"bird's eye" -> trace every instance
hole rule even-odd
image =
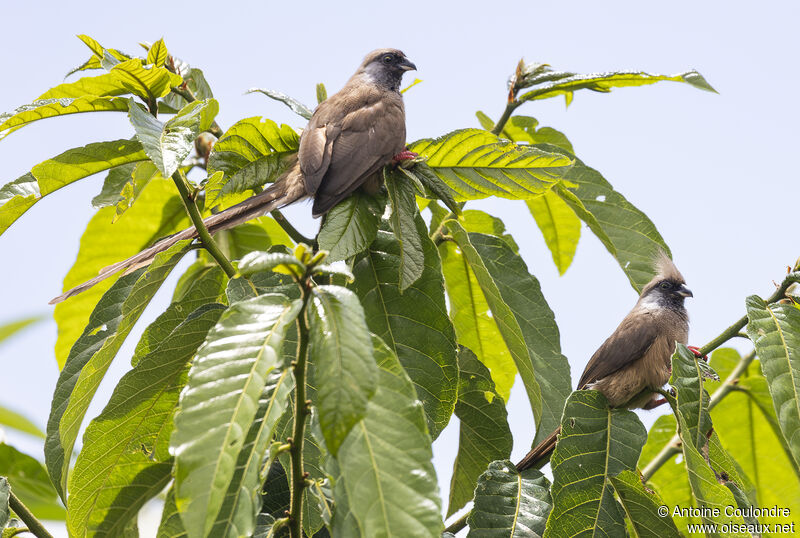
[[[660,287],[665,290],[668,289],[672,288],[672,284],[671,283],[667,281],[664,281],[660,283]]]
[[[382,59],[383,62],[389,64],[387,63],[391,63],[393,60],[393,56],[391,55],[385,55]]]

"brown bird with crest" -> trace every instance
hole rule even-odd
[[[688,340],[688,315],[684,305],[685,298],[694,296],[686,286],[684,278],[667,255],[661,250],[654,261],[656,275],[644,287],[636,304],[613,333],[592,356],[585,369],[578,385],[578,389],[592,389],[601,391],[607,399],[610,407],[638,408],[651,409],[665,402],[656,391],[668,382],[671,372],[671,358],[677,343],[686,344]],[[530,451],[516,466],[519,471],[544,464],[555,447],[560,431],[560,427]],[[699,354],[696,348],[690,348],[695,354]]]
[[[377,192],[382,182],[380,171],[390,161],[411,158],[415,155],[405,150],[406,127],[403,101],[399,88],[403,74],[417,68],[399,49],[377,49],[367,55],[358,69],[341,90],[319,104],[302,134],[296,161],[287,172],[261,193],[203,220],[210,233],[227,229],[310,196],[314,198],[312,210],[314,218],[323,215],[361,186],[369,192]],[[162,239],[133,257],[103,269],[98,276],[52,300],[51,305],[83,291],[120,270],[132,270],[149,264],[155,256],[181,240],[198,237],[197,231],[193,227]]]

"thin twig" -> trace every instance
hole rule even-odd
[[[9,498],[9,506],[14,513],[25,523],[30,533],[39,538],[53,538],[52,536],[45,528],[42,524],[33,514],[19,499],[11,490]]]
[[[522,103],[518,101],[514,100],[509,102],[506,107],[501,117],[495,125],[491,132],[496,135],[500,135],[500,134],[513,113]]]
[[[444,532],[448,532],[454,534],[458,533],[461,530],[467,525],[467,519],[471,512],[469,511],[461,517],[446,528]]]
[[[277,209],[270,212],[270,214],[290,237],[293,240],[297,243],[304,243],[311,246],[315,240],[305,236],[295,228],[281,212]]]
[[[194,200],[191,196],[186,185],[186,179],[182,172],[178,169],[172,176],[188,214],[198,233],[199,239],[204,247],[217,262],[229,278],[233,278],[236,274],[236,270],[221,250],[210,234],[204,223]]]

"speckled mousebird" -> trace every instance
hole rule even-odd
[[[671,371],[671,359],[677,343],[687,344],[689,331],[688,316],[684,303],[686,297],[693,297],[692,293],[685,285],[685,280],[672,261],[665,253],[659,251],[654,262],[656,275],[644,287],[636,304],[608,339],[601,345],[588,362],[578,385],[578,389],[594,389],[603,393],[611,407],[641,408],[650,409],[664,402],[655,391],[668,382]],[[554,449],[560,432],[559,428],[530,451],[516,466],[519,471],[542,464]]]
[[[302,134],[296,160],[289,170],[261,193],[204,220],[211,233],[227,229],[307,197],[313,197],[312,213],[316,217],[323,215],[361,186],[370,191],[376,191],[381,185],[380,170],[394,158],[400,159],[414,157],[405,150],[406,134],[404,105],[399,89],[403,73],[417,68],[400,50],[387,48],[373,51],[366,56],[358,69],[341,90],[331,96],[317,107]],[[87,289],[117,271],[134,269],[149,264],[156,255],[181,240],[198,237],[195,228],[191,228],[162,239],[133,257],[103,269],[98,276],[52,300],[56,303]]]

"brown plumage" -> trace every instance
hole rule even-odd
[[[417,68],[398,49],[379,49],[368,54],[358,69],[341,90],[318,106],[301,136],[297,160],[286,173],[261,193],[204,220],[211,234],[227,229],[309,196],[314,198],[312,210],[314,217],[321,216],[361,186],[374,193],[381,185],[379,170],[405,149],[406,128],[403,101],[399,89],[403,73]],[[162,239],[133,257],[105,268],[93,279],[70,290],[50,302],[54,304],[83,291],[120,270],[132,270],[149,264],[155,256],[181,240],[197,237],[196,228],[192,227]]]
[[[660,403],[658,394],[653,392],[668,382],[670,375],[670,359],[675,349],[676,342],[686,344],[688,340],[688,315],[684,306],[684,299],[693,295],[685,286],[685,280],[667,255],[660,251],[654,261],[655,276],[643,289],[636,304],[613,333],[592,356],[585,369],[578,385],[578,389],[592,389],[601,391],[607,399],[611,407],[641,408],[650,409]],[[556,445],[559,428],[530,451],[516,466],[520,471],[544,462]]]

